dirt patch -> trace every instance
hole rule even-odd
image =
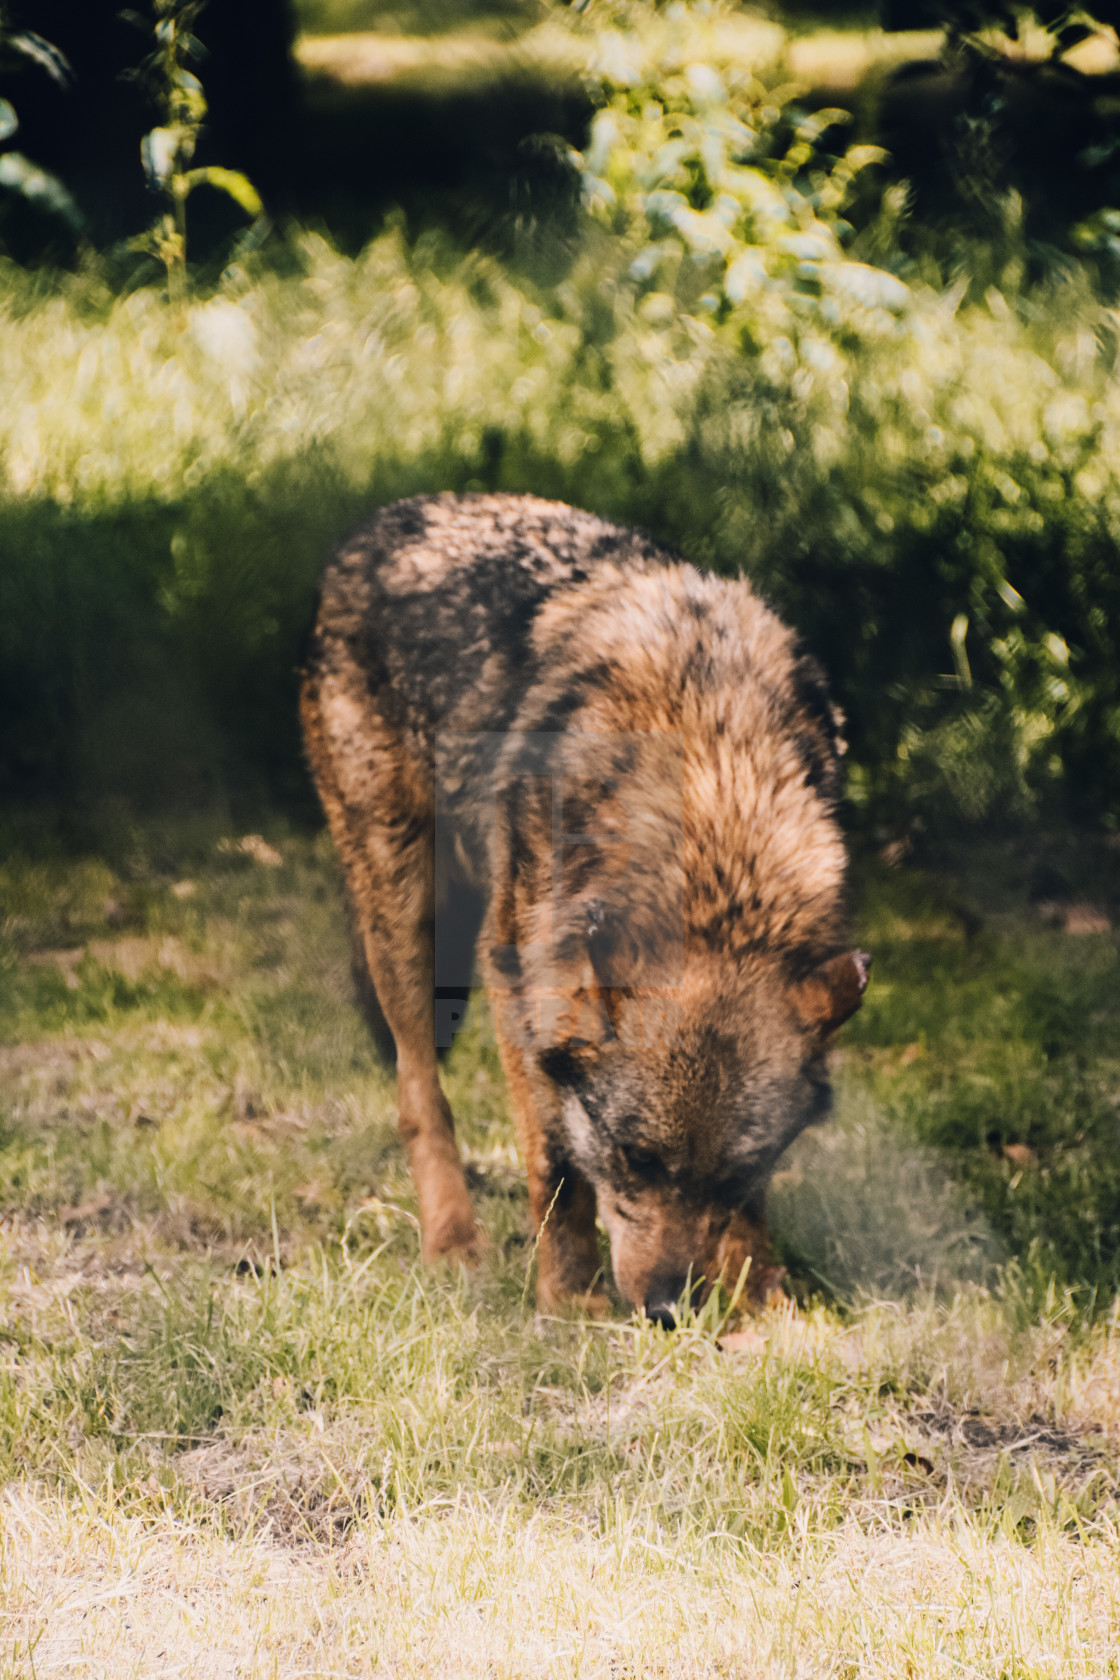
[[[1060,903],[1043,900],[1037,903],[1036,908],[1041,918],[1051,925],[1059,927],[1067,934],[1077,937],[1107,934],[1112,930],[1112,923],[1108,913],[1099,905],[1087,902]]]
[[[112,1047],[101,1040],[81,1039],[52,1039],[0,1047],[0,1081],[26,1080],[31,1076],[62,1075],[69,1079],[77,1065],[84,1061],[104,1061],[112,1055]]]
[[[85,950],[90,958],[106,969],[117,972],[134,984],[151,971],[169,972],[188,985],[216,986],[223,983],[223,978],[212,957],[192,951],[174,936],[153,937],[127,936],[118,940],[92,940]]]
[[[975,1413],[962,1413],[949,1406],[937,1405],[910,1413],[928,1442],[927,1450],[943,1480],[950,1474],[963,1492],[981,1493],[1003,1480],[1014,1483],[1026,1478],[1050,1477],[1054,1489],[1081,1496],[1090,1485],[1095,1488],[1094,1503],[1112,1503],[1120,1493],[1116,1461],[1105,1440],[1095,1432],[1064,1427],[1038,1413],[1025,1418],[996,1419]]]
[[[268,1449],[221,1440],[188,1450],[175,1458],[175,1468],[191,1490],[209,1504],[220,1504],[238,1532],[265,1529],[289,1545],[329,1546],[340,1543],[359,1520],[382,1506],[381,1473],[372,1473],[361,1463],[340,1461],[337,1441],[319,1446],[305,1440],[279,1437]]]

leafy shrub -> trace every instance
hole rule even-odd
[[[146,0],[127,7],[115,0],[5,0],[4,13],[11,24],[53,42],[73,69],[64,89],[43,74],[8,80],[6,64],[0,59],[0,92],[10,96],[20,117],[19,148],[65,184],[83,218],[85,237],[103,249],[148,227],[154,210],[141,163],[141,140],[156,122],[166,121],[167,79],[143,69],[151,50],[153,26],[162,25],[160,45],[174,57],[174,34],[166,26],[187,1],[178,0],[170,11]],[[294,28],[287,0],[215,0],[202,9],[197,28],[205,53],[188,65],[204,82],[207,110],[193,163],[201,169],[214,164],[245,172],[270,204],[286,200],[289,181],[302,156],[297,91],[289,57]],[[225,249],[244,219],[209,188],[192,205],[192,240],[196,256],[207,247]],[[45,234],[15,243],[5,222],[2,248],[38,257],[44,250]]]
[[[256,189],[243,173],[218,164],[191,168],[208,109],[202,86],[192,68],[204,55],[204,48],[193,33],[201,6],[198,0],[154,0],[153,48],[139,73],[148,81],[163,122],[147,132],[140,147],[149,186],[164,198],[164,210],[152,230],[132,242],[135,248],[149,251],[163,262],[167,273],[169,298],[176,307],[181,306],[186,286],[187,246],[187,207],[190,196],[200,186],[213,187],[230,198],[250,217],[259,218],[264,210]]]
[[[62,221],[75,236],[83,231],[83,222],[77,207],[61,181],[9,144],[20,128],[20,118],[10,100],[0,94],[0,149],[0,187],[0,220],[12,195]],[[17,71],[31,66],[46,73],[56,87],[66,89],[73,77],[67,58],[50,42],[34,31],[10,29],[4,14],[0,9],[0,73],[6,84],[12,67]]]
[[[835,151],[844,112],[802,113],[747,70],[720,76],[675,43],[652,78],[622,37],[599,55],[604,100],[582,161],[590,213],[611,230],[619,313],[618,358],[673,373],[679,447],[716,490],[718,514],[685,540],[716,565],[748,568],[799,623],[839,678],[859,754],[852,795],[891,806],[947,804],[973,818],[1011,804],[1026,808],[1046,785],[1064,781],[1079,802],[1112,815],[1120,756],[1114,339],[1109,317],[1082,281],[1068,280],[1047,297],[988,292],[979,306],[903,283],[888,265],[906,266],[890,228],[902,201],[888,189],[857,235],[845,212],[884,154],[869,145]]]
[[[247,257],[179,318],[149,289],[114,297],[95,273],[49,285],[6,270],[0,360],[2,775],[7,786],[222,793],[302,786],[294,719],[294,675],[324,550],[369,503],[415,490],[496,486],[559,495],[645,526],[705,564],[753,575],[822,655],[850,719],[853,801],[896,822],[949,809],[977,816],[1057,795],[1115,821],[1120,773],[1120,420],[1112,317],[1080,279],[1029,296],[991,289],[980,304],[903,282],[889,267],[900,206],[870,150],[839,151],[837,114],[808,118],[781,88],[781,64],[717,73],[700,58],[689,15],[664,14],[641,40],[627,27],[599,34],[594,71],[602,108],[582,159],[588,207],[567,275],[551,289],[516,282],[494,261],[390,231],[354,260],[303,234],[269,259]],[[848,205],[864,194],[857,233]]]
[[[908,289],[890,273],[850,259],[843,244],[853,229],[842,219],[862,171],[886,159],[880,147],[860,145],[833,159],[819,149],[820,137],[850,122],[846,111],[827,109],[800,115],[749,69],[722,74],[706,62],[681,62],[675,52],[651,82],[619,35],[600,49],[597,60],[605,100],[592,122],[590,143],[581,160],[589,213],[607,227],[630,259],[627,274],[643,320],[667,324],[681,317],[705,319],[749,356],[779,336],[816,324],[829,336],[844,326],[861,338],[890,331],[909,301]]]

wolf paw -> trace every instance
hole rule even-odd
[[[588,1291],[581,1295],[572,1297],[572,1306],[582,1315],[597,1320],[602,1320],[611,1317],[612,1305],[609,1296],[595,1291]]]
[[[600,1321],[611,1316],[612,1304],[607,1294],[594,1290],[572,1292],[538,1289],[537,1305],[540,1312],[556,1316],[568,1316],[589,1317]]]
[[[784,1286],[788,1270],[782,1265],[770,1265],[760,1270],[757,1280],[751,1279],[755,1286],[751,1293],[751,1304],[760,1309],[770,1305],[792,1304],[786,1294]]]
[[[486,1237],[472,1215],[455,1217],[441,1221],[433,1228],[424,1230],[422,1245],[422,1257],[425,1264],[433,1265],[443,1262],[453,1266],[462,1265],[472,1268],[482,1261],[489,1246]]]

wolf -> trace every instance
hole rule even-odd
[[[474,1260],[483,1248],[439,1075],[438,1039],[448,1042],[473,984],[484,984],[528,1177],[541,1307],[607,1311],[597,1225],[606,1227],[615,1282],[626,1301],[666,1327],[721,1279],[757,1305],[779,1286],[765,1231],[765,1191],[776,1160],[803,1128],[826,1117],[831,1099],[825,1055],[833,1033],[860,1005],[871,959],[847,944],[844,845],[836,814],[843,725],[816,662],[746,582],[707,575],[644,536],[567,505],[513,494],[438,494],[386,505],[342,543],[327,566],[301,687],[306,752],[346,877],[360,980],[396,1051],[399,1127],[418,1194],[424,1259]]]

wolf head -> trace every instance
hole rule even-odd
[[[719,1278],[733,1288],[748,1260],[754,1263],[753,1289],[764,1287],[760,1226],[767,1182],[778,1157],[804,1128],[827,1117],[831,1101],[825,1054],[832,1033],[859,1007],[871,963],[864,952],[836,954],[793,978],[784,964],[762,957],[741,964],[705,957],[689,962],[673,992],[589,985],[573,996],[552,1042],[539,1051],[539,1068],[552,1087],[572,1162],[594,1187],[600,1219],[609,1233],[615,1279],[624,1298],[659,1322],[672,1323],[677,1302],[689,1291],[701,1299]]]

